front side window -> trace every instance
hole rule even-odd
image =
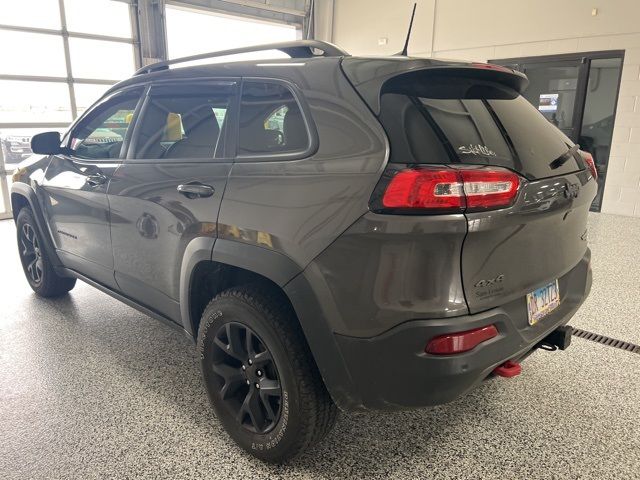
[[[78,124],[71,133],[68,146],[72,151],[71,155],[83,159],[107,159],[120,158],[122,148],[125,136],[130,126],[136,106],[142,93],[141,87],[114,94],[93,108]]]
[[[138,159],[210,159],[224,157],[223,141],[228,122],[229,110],[232,104],[236,86],[232,84],[218,84],[193,85],[183,89],[173,86],[153,87],[146,103],[136,133],[134,157]]]
[[[290,90],[283,85],[274,83],[252,81],[244,83],[241,101],[238,154],[248,156],[303,152],[309,147],[309,137],[306,125],[299,106]]]

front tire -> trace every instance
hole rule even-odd
[[[286,300],[256,287],[234,287],[221,293],[212,300],[204,311],[199,329],[198,344],[205,384],[216,415],[228,433],[238,445],[256,457],[268,462],[281,463],[298,455],[324,437],[331,429],[336,420],[337,410],[326,389],[312,357],[294,313]]]
[[[42,237],[36,225],[32,211],[27,207],[20,209],[16,221],[18,249],[25,276],[32,290],[38,295],[44,297],[57,297],[68,293],[75,285],[77,279],[57,275],[43,245]]]

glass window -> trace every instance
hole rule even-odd
[[[188,90],[182,91],[174,86],[154,87],[146,104],[136,136],[136,151],[135,158],[154,159],[174,159],[197,158],[204,159],[224,156],[221,139],[226,128],[229,108],[232,102],[236,86],[227,84],[219,85],[192,85]]]
[[[103,101],[91,110],[72,131],[68,145],[73,151],[73,155],[80,158],[93,159],[100,159],[119,158],[126,133],[132,121],[134,111],[142,92],[142,88],[136,88],[117,93]]]
[[[223,50],[261,44],[296,40],[297,32],[294,26],[266,22],[231,16],[181,8],[167,5],[166,10],[166,18],[169,58],[174,58],[206,52]],[[285,53],[273,51],[267,51],[235,56],[234,59],[290,58]],[[209,59],[206,63],[213,63],[216,59]],[[224,61],[231,60],[227,57]]]
[[[68,122],[72,120],[68,87],[66,83],[55,83],[28,81],[0,80],[0,123],[25,123],[29,122],[42,123]]]
[[[65,0],[65,12],[67,27],[70,32],[80,32],[131,38],[131,25],[129,15],[129,7],[128,2],[124,2],[109,0]],[[48,0],[53,3],[57,3],[56,1]]]
[[[2,60],[0,64],[0,73],[15,75],[31,75],[67,77],[63,41],[61,36],[20,32],[4,30],[0,30],[0,45],[8,47],[2,49]]]
[[[622,66],[622,59],[617,58],[592,59],[590,66],[581,130],[578,142],[583,150],[590,152],[594,159],[598,173],[597,181],[599,185],[598,193],[592,204],[592,209],[599,211],[601,206],[611,145],[614,123],[614,114],[620,73]]]
[[[34,27],[54,29],[60,29],[60,15],[58,1],[52,0],[8,0],[2,1],[0,9],[1,13],[0,19],[0,23],[11,25]]]
[[[96,84],[86,84],[74,83],[74,90],[76,102],[76,107],[79,115],[88,109],[92,105],[101,98],[101,97],[112,85]]]
[[[306,126],[298,104],[289,89],[280,84],[261,82],[244,82],[241,102],[238,155],[255,155],[298,152],[306,150],[309,145],[309,138]]]
[[[572,158],[558,166],[553,161],[567,152],[572,142],[524,98],[516,92],[498,84],[451,77],[439,78],[433,75],[420,82],[423,74],[417,74],[388,83],[381,97],[381,110],[380,119],[391,141],[391,162],[440,164],[453,162],[458,163],[501,166],[515,170],[530,178],[544,178],[560,175],[581,169],[576,159]]]
[[[581,69],[581,65],[561,65],[549,63],[525,65],[526,74],[529,80],[529,84],[523,95],[530,103],[536,107],[546,119],[573,139],[574,114],[578,84]]]
[[[76,38],[69,38],[71,65],[74,77],[81,78],[115,80],[123,79],[131,76],[134,71],[134,58],[132,45],[127,43]]]

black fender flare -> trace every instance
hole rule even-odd
[[[43,240],[44,247],[49,258],[55,267],[63,267],[62,263],[59,258],[56,251],[51,234],[44,217],[41,206],[36,193],[30,185],[20,182],[14,182],[11,187],[11,198],[14,221],[17,220],[17,212],[13,204],[14,195],[18,195],[24,198],[34,215],[36,226]]]
[[[201,261],[210,261],[247,270],[267,278],[282,287],[297,274],[302,270],[291,258],[272,250],[241,242],[219,238],[207,237],[198,237],[190,241],[187,245],[184,252],[180,272],[180,310],[183,328],[194,338],[197,334],[193,329],[193,319],[191,318],[190,289],[195,268]]]
[[[209,261],[240,268],[260,275],[272,281],[281,288],[293,306],[310,349],[328,391],[338,406],[345,410],[355,410],[362,409],[362,405],[326,317],[328,313],[312,284],[323,283],[309,281],[321,273],[312,263],[306,271],[288,256],[273,250],[250,244],[221,238],[199,237],[190,241],[185,250],[180,275],[180,307],[183,327],[193,338],[198,333],[193,331],[190,304],[190,287],[194,270],[201,261]]]

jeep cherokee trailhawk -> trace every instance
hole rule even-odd
[[[34,135],[31,144],[34,155],[22,163],[15,175],[11,195],[20,255],[28,282],[36,293],[47,298],[67,293],[78,278],[146,313],[180,327],[196,341],[208,394],[219,421],[242,448],[267,461],[283,462],[320,440],[332,427],[338,410],[388,410],[429,406],[453,400],[492,375],[512,376],[519,373],[520,361],[539,346],[566,348],[569,329],[562,329],[584,300],[591,286],[590,252],[586,240],[587,214],[597,189],[593,162],[519,94],[528,85],[525,75],[500,66],[396,56],[375,58],[352,57],[334,45],[316,41],[300,41],[171,60],[148,66],[116,85],[75,122],[62,138],[55,132]],[[186,62],[252,50],[280,50],[292,58],[184,66]]]

